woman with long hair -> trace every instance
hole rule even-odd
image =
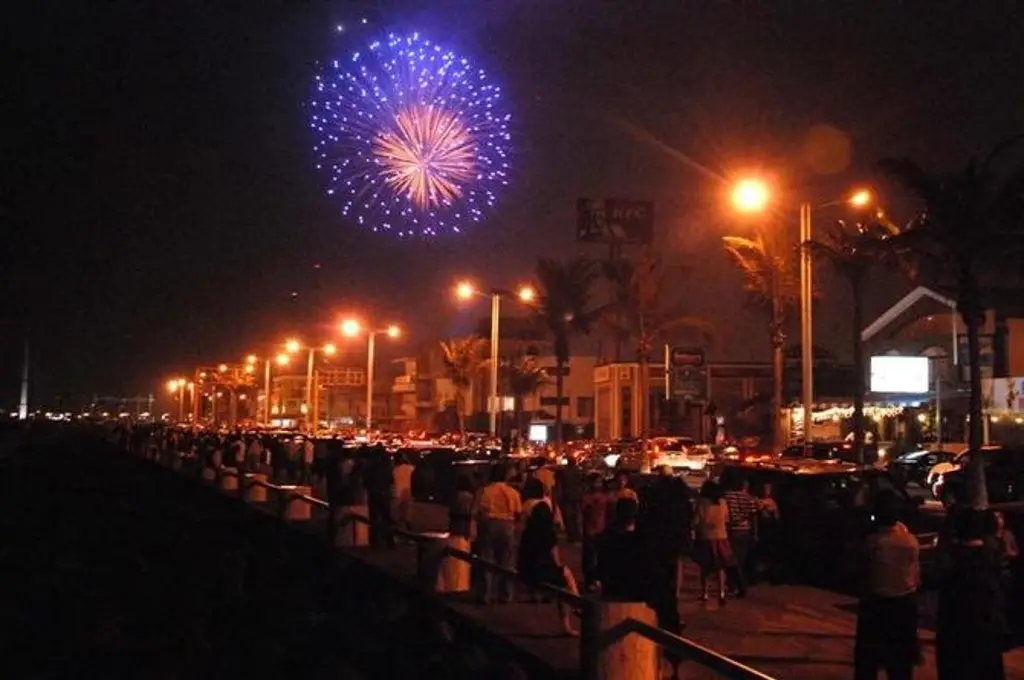
[[[700,571],[701,600],[708,600],[708,577],[716,574],[718,582],[718,598],[720,606],[726,604],[726,569],[734,565],[733,556],[728,539],[727,526],[729,511],[720,486],[709,479],[702,486],[695,516],[695,528],[696,532],[695,555]]]
[[[517,568],[524,582],[529,585],[545,584],[563,588],[574,594],[579,595],[577,584],[571,571],[563,562],[558,546],[553,513],[550,505],[545,502],[538,502],[528,516],[520,539]],[[571,622],[571,610],[559,602],[558,607],[562,628],[567,635],[578,635]]]

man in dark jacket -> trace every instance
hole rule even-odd
[[[367,494],[368,507],[371,530],[370,540],[372,545],[394,547],[394,537],[390,530],[392,522],[391,511],[393,472],[391,460],[383,446],[376,445],[369,448],[366,455],[367,466],[365,471],[364,484]]]
[[[642,495],[638,520],[638,530],[644,537],[660,569],[671,576],[678,598],[682,588],[682,557],[690,552],[693,505],[689,488],[683,480],[675,476],[671,467],[663,466],[658,478]]]
[[[569,456],[566,467],[562,471],[558,485],[560,505],[568,543],[578,543],[582,537],[582,501],[584,486],[584,476],[574,457]]]

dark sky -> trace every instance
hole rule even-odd
[[[16,402],[22,320],[33,321],[34,392],[39,401],[98,393],[156,391],[164,378],[198,363],[230,360],[302,326],[350,310],[408,326],[411,344],[462,331],[487,310],[457,311],[443,293],[462,272],[504,285],[529,275],[539,255],[573,255],[574,201],[579,196],[620,196],[656,200],[659,252],[683,273],[676,280],[690,314],[713,314],[724,330],[716,358],[754,359],[766,356],[762,317],[743,308],[739,280],[720,251],[719,236],[749,228],[727,214],[719,179],[758,165],[772,169],[797,198],[828,199],[865,180],[879,157],[904,154],[935,166],[957,165],[1024,127],[1024,10],[1011,1],[717,0],[610,1],[588,0],[451,0],[371,3],[319,2],[113,1],[55,0],[22,3],[6,17],[4,119],[18,122],[5,130],[4,156],[11,175],[2,187],[2,333],[0,337],[0,408]],[[316,60],[352,49],[331,28],[362,16],[385,28],[420,31],[467,54],[505,85],[514,115],[514,178],[496,214],[466,237],[405,241],[362,233],[344,223],[312,167],[305,103]],[[842,354],[849,331],[843,291],[828,291],[817,313],[819,340]],[[815,125],[832,125],[851,142],[849,158],[807,149],[808,134]],[[898,294],[884,279],[871,308],[878,312]],[[879,185],[887,204],[906,212],[902,199]]]

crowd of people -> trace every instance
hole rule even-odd
[[[692,559],[699,567],[701,600],[715,596],[721,607],[732,597],[744,597],[751,582],[778,560],[779,506],[768,483],[754,495],[743,480],[727,488],[708,479],[696,494],[667,467],[639,494],[625,473],[609,479],[598,473],[587,474],[570,459],[567,466],[530,468],[523,464],[498,463],[490,467],[488,480],[478,488],[470,474],[458,475],[448,509],[450,535],[464,539],[476,555],[518,575],[518,580],[490,569],[473,575],[474,587],[481,603],[512,602],[517,581],[535,593],[540,586],[553,586],[575,594],[588,591],[610,599],[646,602],[656,614],[659,627],[679,635],[685,626],[677,612],[683,584],[683,559]],[[394,546],[394,526],[410,529],[413,523],[412,462],[379,446],[333,447],[300,440],[289,442],[255,436],[199,434],[167,429],[140,445],[154,448],[153,456],[170,449],[185,452],[200,465],[229,465],[273,475],[274,479],[322,485],[332,508],[330,530],[333,537],[346,507],[368,506],[372,544]],[[1002,655],[1009,631],[1006,603],[1016,596],[1012,566],[1021,553],[1000,512],[959,509],[950,513],[939,547],[938,664],[941,678],[1003,678]],[[855,678],[866,680],[885,670],[891,680],[910,678],[920,658],[917,635],[921,573],[918,541],[899,520],[899,501],[893,491],[880,492],[872,508],[874,527],[859,554],[861,591],[855,653]],[[560,552],[561,538],[582,548],[581,574],[574,574]],[[560,628],[568,635],[577,634],[573,610],[558,601]]]

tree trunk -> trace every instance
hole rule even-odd
[[[460,389],[456,395],[456,403],[455,403],[457,419],[457,425],[460,437],[464,437],[465,433],[464,416],[464,408],[465,398]]]
[[[865,395],[863,346],[861,335],[863,324],[863,297],[862,274],[856,274],[851,279],[853,302],[853,334],[852,339],[854,378],[853,415],[854,449],[855,459],[861,464],[865,463],[864,450],[865,431],[864,408],[864,393]]]
[[[984,316],[974,281],[967,275],[961,275],[960,309],[967,330],[970,391],[969,406],[969,448],[971,452],[966,472],[967,482],[967,499],[971,507],[982,509],[987,508],[988,502],[987,488],[982,457],[980,453],[983,443],[983,412],[980,355],[980,329]]]
[[[555,431],[555,447],[556,455],[560,457],[562,452],[563,428],[562,421],[563,417],[562,402],[564,387],[564,373],[567,362],[563,361],[560,357],[556,359],[557,372],[556,379]]]
[[[646,353],[641,353],[639,360],[639,373],[637,382],[639,395],[639,411],[637,415],[637,422],[640,432],[642,458],[641,467],[641,473],[649,473],[651,469],[651,461],[649,453],[649,393],[648,382],[649,378],[648,361]]]
[[[517,433],[517,439],[521,440],[523,435],[523,404],[524,394],[514,394],[514,420]]]

